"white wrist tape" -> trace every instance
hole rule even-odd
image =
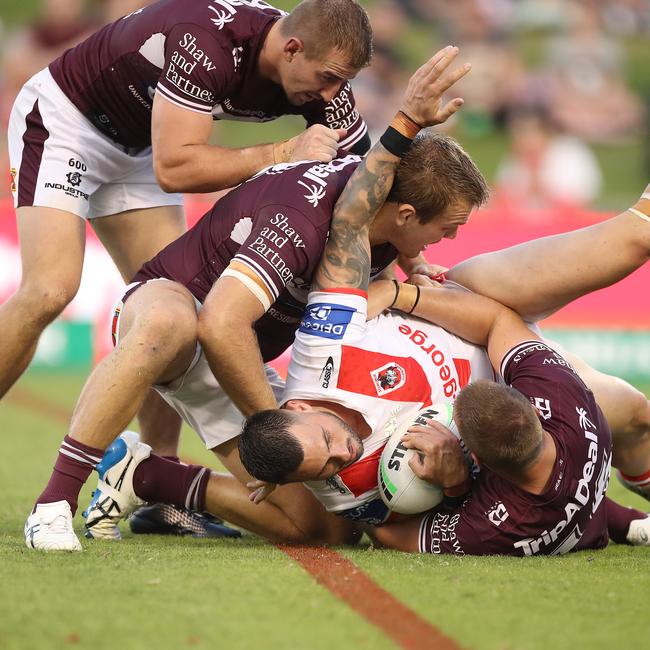
[[[269,309],[271,304],[267,295],[264,291],[255,281],[245,274],[234,269],[227,268],[222,272],[221,277],[231,276],[237,279],[245,285],[261,303],[265,311]]]
[[[650,216],[649,216],[634,208],[628,208],[628,212],[629,211],[638,217],[648,222],[650,222]]]

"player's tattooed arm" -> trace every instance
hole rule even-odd
[[[335,205],[329,238],[313,283],[314,289],[347,288],[367,289],[370,265],[369,226],[388,197],[402,152],[388,148],[392,135],[384,143],[378,142],[355,171]],[[466,64],[450,73],[444,74],[458,54],[458,48],[448,47],[441,50],[415,72],[409,81],[400,110],[388,131],[397,132],[397,140],[408,141],[416,135],[419,129],[444,122],[462,106],[463,102],[459,97],[443,104],[442,95],[457,81],[470,71],[471,66]]]
[[[386,150],[381,143],[377,143],[371,150],[365,160],[355,171],[338,200],[334,210],[329,237],[321,262],[315,277],[314,288],[319,289],[334,287],[342,287],[367,289],[369,280],[370,258],[370,247],[368,233],[370,222],[384,203],[392,185],[396,167],[400,159]]]

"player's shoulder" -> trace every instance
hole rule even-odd
[[[283,12],[260,0],[212,0],[208,2],[196,2],[188,3],[184,0],[175,0],[167,4],[167,24],[182,26],[191,33],[194,31],[203,37],[223,45],[237,43],[242,44],[249,40],[256,41],[264,31],[267,24],[283,16]]]
[[[327,163],[322,163],[315,161],[304,161],[292,163],[283,163],[266,168],[240,186],[241,191],[256,193],[263,187],[263,195],[266,203],[284,205],[303,214],[307,220],[315,224],[329,224],[333,206],[352,173],[361,160],[359,156],[346,154]]]

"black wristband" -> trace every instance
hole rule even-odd
[[[393,300],[389,306],[389,308],[393,307],[398,298],[400,291],[400,285],[398,281],[394,279],[390,280],[393,282],[395,290],[395,294]]]
[[[414,303],[408,313],[411,314],[414,310],[418,304],[420,297],[421,293],[419,285],[415,285],[416,289],[416,298]]]
[[[403,135],[393,127],[389,126],[381,137],[380,141],[384,148],[392,154],[398,157],[404,156],[408,151],[413,140]]]

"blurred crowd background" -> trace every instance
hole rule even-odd
[[[467,101],[462,113],[447,127],[477,160],[493,185],[492,206],[505,211],[517,210],[524,214],[548,207],[614,209],[633,199],[650,175],[650,110],[650,0],[362,0],[370,15],[375,35],[375,53],[371,67],[361,72],[352,85],[374,140],[389,120],[412,71],[441,45],[458,44],[463,59],[472,62],[474,69],[457,90]],[[55,57],[99,27],[142,6],[142,0],[3,0],[0,16],[0,113],[3,137],[14,97],[25,81]],[[301,125],[289,117],[266,126],[220,123],[214,135],[224,143],[240,145],[294,134]],[[274,5],[288,10],[296,3],[291,0],[280,0]],[[0,197],[8,195],[8,183],[1,184]],[[6,144],[2,143],[3,164],[6,160]]]
[[[395,111],[410,74],[443,45],[454,44],[461,48],[460,62],[471,61],[474,69],[456,89],[467,101],[461,112],[444,127],[468,149],[492,185],[492,199],[457,240],[440,242],[427,253],[432,262],[449,266],[469,256],[538,237],[581,227],[632,205],[650,179],[650,0],[360,0],[369,12],[376,37],[373,63],[352,82],[358,104],[375,142]],[[0,0],[0,165],[4,182],[0,182],[0,303],[9,297],[20,283],[21,265],[14,211],[11,203],[5,129],[13,101],[24,82],[65,50],[101,26],[143,6],[143,0]],[[604,371],[625,376],[646,376],[650,361],[650,303],[646,300],[650,266],[614,287],[579,300],[545,322],[545,331]],[[76,298],[41,339],[34,364],[38,368],[85,368],[111,348],[107,316],[124,283],[89,226],[82,283]],[[305,126],[300,118],[286,117],[271,123],[217,122],[213,138],[226,146],[242,146],[292,137]],[[186,195],[186,212],[191,225],[209,208],[215,196]],[[278,0],[270,3],[289,11],[298,0]]]

